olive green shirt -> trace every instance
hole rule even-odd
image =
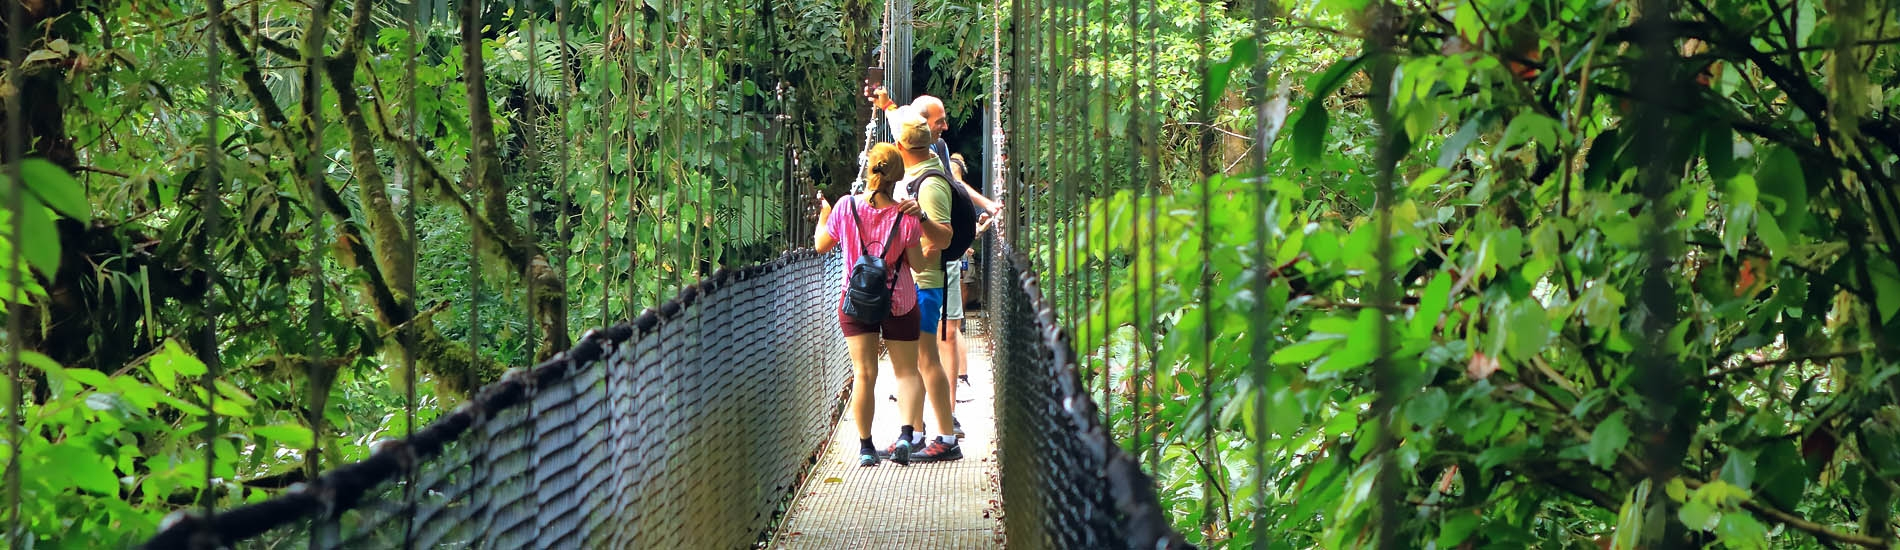
[[[916,199],[922,211],[930,219],[947,226],[951,220],[951,205],[952,191],[946,178],[933,177],[923,182],[917,193]],[[944,288],[946,284],[939,253],[927,253],[927,266],[912,266],[913,276],[919,289],[933,289]],[[907,167],[905,175],[907,183],[919,175],[933,169],[949,174],[939,159],[933,154],[926,160]],[[915,186],[907,184],[901,187],[910,188]]]

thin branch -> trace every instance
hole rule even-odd
[[[1763,504],[1754,499],[1741,500],[1742,507],[1756,514],[1779,522],[1791,528],[1809,533],[1822,541],[1856,545],[1868,548],[1886,549],[1898,541],[1886,540],[1863,534],[1838,532],[1816,523],[1806,520],[1798,515]],[[1686,476],[1681,478],[1691,490],[1699,488],[1704,484],[1699,480]]]
[[[1733,375],[1742,373],[1769,366],[1814,361],[1818,362],[1841,358],[1857,356],[1875,350],[1871,346],[1862,348],[1839,350],[1808,355],[1796,356],[1787,356],[1779,358],[1748,361],[1736,366],[1723,369],[1709,374],[1704,381],[1712,383]]]
[[[90,166],[76,166],[73,171],[80,172],[89,172],[129,179],[131,176],[125,173],[107,169]]]

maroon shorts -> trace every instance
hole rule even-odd
[[[851,337],[866,334],[881,334],[884,340],[893,341],[917,341],[920,337],[920,324],[921,315],[918,307],[914,307],[904,315],[886,317],[881,323],[873,324],[862,323],[839,311],[839,318],[844,336]]]

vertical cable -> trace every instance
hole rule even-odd
[[[682,132],[682,155],[686,156],[695,173],[690,191],[693,195],[690,249],[688,257],[690,261],[690,270],[682,270],[682,277],[690,275],[685,281],[690,284],[697,279],[700,271],[701,232],[715,171],[709,158],[711,152],[706,149],[711,143],[691,143],[692,151],[688,153]],[[693,23],[693,32],[683,39],[698,55],[693,71],[695,91],[689,111],[694,117],[691,127],[719,135],[719,130],[711,127],[708,96],[712,92],[706,69],[708,58],[706,35],[706,5],[712,0],[704,0],[690,3],[694,6]],[[687,205],[682,205],[682,212],[686,211]],[[705,164],[701,164],[702,159],[708,160]]]
[[[1396,194],[1392,184],[1399,156],[1391,104],[1393,68],[1387,54],[1393,46],[1392,34],[1382,29],[1391,15],[1385,8],[1374,8],[1367,16],[1365,54],[1376,60],[1369,65],[1373,93],[1370,99],[1373,117],[1378,130],[1375,139],[1375,214],[1379,239],[1375,248],[1377,280],[1374,285],[1373,301],[1376,313],[1376,352],[1371,366],[1376,395],[1372,409],[1379,425],[1373,456],[1378,462],[1374,485],[1378,503],[1377,548],[1392,548],[1396,546],[1401,512],[1408,507],[1398,501],[1401,493],[1394,451],[1396,444],[1392,417],[1400,399],[1398,374],[1390,356],[1393,339],[1389,326],[1397,289],[1393,283],[1391,210]]]
[[[1087,120],[1079,115],[1087,113],[1083,101],[1087,97],[1079,80],[1084,74],[1074,62],[1078,55],[1087,55],[1082,47],[1080,30],[1085,22],[1080,17],[1084,10],[1080,0],[1068,0],[1065,4],[1068,28],[1064,41],[1067,47],[1063,73],[1066,104],[1066,124],[1062,135],[1068,140],[1061,149],[1067,153],[1062,179],[1067,197],[1063,206],[1065,233],[1063,240],[1067,265],[1065,272],[1065,299],[1066,313],[1063,317],[1069,334],[1073,337],[1078,327],[1078,310],[1084,302],[1077,294],[1081,283],[1077,266],[1078,254],[1076,211],[1080,197],[1077,165],[1084,161],[1079,154],[1084,151],[1084,141],[1080,139]],[[1086,358],[1082,362],[1086,369]]]
[[[1131,57],[1130,77],[1131,103],[1134,112],[1130,118],[1129,177],[1132,200],[1130,249],[1133,251],[1129,279],[1132,285],[1133,307],[1131,323],[1136,330],[1131,344],[1130,373],[1133,383],[1130,416],[1132,424],[1131,452],[1139,462],[1144,456],[1143,403],[1146,378],[1143,368],[1142,357],[1146,347],[1146,326],[1142,319],[1146,300],[1143,291],[1143,259],[1147,252],[1141,245],[1144,226],[1140,206],[1148,187],[1147,179],[1143,178],[1142,139],[1151,139],[1146,123],[1147,107],[1143,87],[1140,15],[1142,0],[1129,0],[1129,18]]]
[[[1214,388],[1212,343],[1214,338],[1213,327],[1218,321],[1218,302],[1212,295],[1214,278],[1211,210],[1212,180],[1215,176],[1212,160],[1216,143],[1212,130],[1214,122],[1212,115],[1214,98],[1208,96],[1208,79],[1202,77],[1196,97],[1198,182],[1200,186],[1198,211],[1199,239],[1201,261],[1198,296],[1201,303],[1202,319],[1200,326],[1203,445],[1202,471],[1204,475],[1204,487],[1220,488],[1223,481],[1215,477],[1221,469],[1220,453],[1214,420],[1217,393]],[[1209,27],[1208,0],[1198,0],[1196,74],[1206,75],[1209,68]],[[1214,493],[1202,490],[1201,534],[1212,533],[1214,521]]]
[[[12,548],[25,548],[29,526],[21,517],[22,486],[20,457],[24,430],[21,348],[24,330],[22,303],[25,299],[24,231],[25,191],[22,168],[26,139],[21,102],[18,96],[5,102],[6,116],[5,157],[0,159],[4,164],[10,184],[6,186],[10,221],[10,257],[6,265],[9,288],[6,304],[8,313],[6,347],[8,371],[7,441],[12,450],[8,455],[4,485],[7,493],[8,545]],[[25,17],[23,2],[11,1],[7,5],[9,67],[23,67],[28,34],[14,29]],[[19,90],[23,87],[23,71],[9,69],[6,73],[10,89]]]
[[[1165,183],[1162,179],[1161,134],[1161,117],[1160,102],[1162,93],[1156,81],[1160,74],[1159,47],[1159,32],[1162,16],[1156,0],[1148,0],[1149,21],[1148,32],[1150,90],[1145,99],[1149,102],[1146,138],[1155,141],[1144,145],[1144,152],[1150,155],[1147,162],[1148,174],[1144,182],[1148,208],[1148,228],[1146,250],[1151,257],[1145,264],[1147,271],[1144,278],[1149,282],[1146,295],[1137,298],[1146,300],[1148,317],[1142,320],[1150,325],[1140,333],[1148,350],[1147,357],[1148,377],[1158,380],[1159,369],[1155,323],[1158,323],[1158,255],[1159,192]],[[1160,462],[1160,447],[1157,433],[1153,439],[1156,444],[1149,447],[1150,464],[1158,469]],[[1157,405],[1161,396],[1158,385],[1154,391]]]
[[[1111,100],[1109,94],[1113,80],[1110,71],[1110,60],[1115,52],[1110,36],[1114,23],[1113,5],[1109,0],[1101,0],[1102,12],[1096,50],[1101,57],[1094,83],[1096,94],[1095,105],[1099,110],[1100,127],[1091,137],[1100,146],[1092,157],[1100,170],[1090,183],[1094,190],[1090,204],[1113,195],[1110,170],[1111,141],[1109,105]],[[1103,320],[1101,334],[1094,334],[1094,323],[1091,318],[1085,326],[1089,333],[1084,336],[1084,341],[1095,342],[1094,338],[1100,338],[1100,344],[1092,344],[1091,354],[1099,359],[1099,372],[1102,395],[1099,401],[1104,423],[1109,422],[1112,417],[1112,368],[1106,349],[1113,326],[1109,315],[1106,298],[1111,295],[1112,281],[1106,261],[1098,266],[1091,255],[1085,258],[1085,278],[1094,286],[1096,276],[1102,277],[1098,288],[1102,299],[1098,299],[1088,288],[1084,292],[1090,304],[1102,304],[1101,313]],[[1084,212],[1084,234],[1094,238],[1093,206],[1090,210]],[[1090,250],[1098,246],[1106,248],[1113,239],[1104,239],[1099,243],[1091,242]],[[1103,212],[1113,212],[1105,208]]]
[[[546,112],[543,106],[545,98],[540,98],[533,88],[539,83],[541,59],[538,49],[537,31],[539,19],[532,1],[523,1],[518,7],[517,22],[525,22],[527,73],[528,87],[522,95],[527,104],[523,109],[526,118],[519,131],[524,133],[525,155],[527,166],[525,187],[523,195],[525,211],[524,226],[527,244],[539,242],[536,220],[537,209],[542,205],[543,194],[539,184],[541,168],[540,150],[545,142],[539,125],[543,124]],[[528,315],[527,324],[529,329],[523,331],[525,350],[530,365],[540,360],[538,331],[536,313],[537,295],[543,290],[531,267],[524,267],[520,275],[525,288],[524,312]],[[529,248],[527,253],[532,256],[534,248]],[[549,335],[551,341],[556,337]]]
[[[201,301],[205,318],[200,330],[197,354],[206,367],[201,383],[205,392],[206,424],[202,432],[206,447],[205,490],[202,500],[204,518],[211,518],[217,507],[210,482],[216,478],[217,440],[221,435],[220,417],[215,408],[217,393],[215,382],[222,370],[218,347],[217,325],[221,311],[220,303],[213,297],[221,283],[214,252],[221,230],[222,151],[218,135],[220,131],[218,106],[222,98],[222,49],[218,38],[222,28],[225,12],[222,0],[211,0],[211,13],[207,14],[207,41],[206,124],[205,141],[206,165],[199,198],[206,244],[197,251],[200,268],[206,270],[207,290]]]
[[[558,180],[558,216],[556,222],[556,230],[558,246],[554,251],[555,270],[563,282],[562,289],[570,288],[567,284],[573,236],[572,217],[572,195],[570,177],[570,164],[571,134],[567,118],[572,109],[572,98],[578,91],[571,65],[569,36],[566,19],[569,8],[567,0],[555,0],[558,60],[561,65],[561,79],[560,104],[558,122],[560,136],[558,158],[559,173]]]
[[[1637,39],[1641,52],[1632,80],[1636,109],[1634,118],[1635,150],[1640,168],[1638,174],[1648,229],[1644,234],[1645,269],[1639,291],[1642,305],[1635,356],[1636,386],[1646,405],[1638,433],[1662,434],[1651,441],[1643,455],[1650,487],[1650,517],[1662,517],[1672,504],[1665,492],[1652,490],[1676,476],[1695,426],[1678,418],[1678,403],[1682,396],[1681,366],[1669,349],[1668,335],[1678,322],[1678,300],[1672,279],[1680,236],[1676,235],[1677,208],[1669,197],[1676,183],[1667,140],[1670,114],[1660,107],[1675,94],[1671,85],[1678,61],[1668,27],[1677,2],[1669,0],[1643,0],[1638,6]],[[1665,520],[1647,524],[1655,540],[1674,540],[1682,534],[1682,524]]]
[[[306,414],[313,436],[305,458],[305,475],[314,480],[322,470],[322,436],[326,432],[324,410],[336,377],[334,371],[327,364],[328,351],[325,346],[328,320],[327,291],[323,257],[329,230],[321,210],[313,207],[307,210],[310,214],[309,249],[305,259],[312,278],[310,289],[311,302],[307,320],[309,335],[305,352],[310,366],[306,373],[325,372],[323,384],[312,379],[316,376],[306,376],[306,401],[311,404]],[[307,143],[302,177],[309,181],[321,181],[323,167],[316,160],[325,148],[323,106],[320,94],[308,94],[300,99],[308,131],[304,137]],[[326,518],[313,522],[307,542],[312,547],[335,543],[338,537],[336,522]],[[320,52],[328,24],[317,24],[315,29],[304,37],[303,52]],[[303,72],[305,90],[320,90],[322,81],[320,64],[312,63]],[[319,4],[311,21],[321,23],[327,21],[332,7],[329,2]],[[313,195],[306,198],[314,205],[319,199]]]
[[[418,176],[416,164],[421,158],[404,163],[404,220],[409,257],[403,269],[407,271],[403,289],[414,311],[420,312],[420,301],[417,295],[416,266],[420,245],[418,239],[416,203],[418,199],[415,181]],[[418,38],[420,9],[417,2],[411,1],[403,17],[407,35],[404,68],[407,85],[405,96],[406,134],[411,143],[419,143],[416,89],[417,61],[419,54]],[[420,319],[411,319],[403,329],[403,368],[405,383],[404,399],[405,407],[404,430],[405,439],[415,433],[415,412],[417,407],[416,338],[415,331]],[[414,548],[414,519],[416,468],[405,468],[405,507],[410,512],[404,516],[404,548]]]
[[[635,121],[642,117],[640,88],[634,88],[638,79],[638,64],[632,51],[639,51],[633,40],[633,28],[638,27],[643,42],[658,42],[647,35],[653,30],[642,19],[644,11],[632,7],[627,24],[627,55],[624,62],[627,103],[627,214],[625,226],[625,241],[627,245],[627,305],[621,314],[630,320],[640,313],[640,270],[647,267],[640,260],[640,216],[649,212],[640,195],[640,183],[645,180],[635,158],[639,136],[635,131]],[[656,55],[657,76],[648,76],[648,82],[666,82],[667,58],[663,50],[660,55]],[[662,166],[665,161],[665,148],[656,136],[654,149],[649,152],[654,158],[648,166]],[[665,112],[643,112],[648,116],[654,116],[657,125],[665,116]],[[656,97],[658,108],[666,108],[662,97]],[[659,48],[659,44],[639,44],[648,48]],[[654,84],[654,94],[664,90],[658,84]]]
[[[1268,540],[1262,528],[1271,498],[1267,481],[1272,477],[1266,466],[1266,450],[1270,437],[1268,412],[1271,407],[1266,387],[1268,380],[1270,332],[1268,310],[1271,271],[1274,267],[1267,243],[1272,228],[1266,225],[1266,215],[1271,207],[1265,183],[1268,178],[1265,162],[1273,144],[1269,139],[1267,104],[1265,91],[1267,72],[1263,58],[1253,68],[1252,88],[1255,94],[1255,137],[1257,149],[1252,175],[1255,206],[1253,217],[1257,225],[1254,234],[1254,270],[1251,290],[1254,300],[1248,332],[1251,338],[1251,385],[1253,404],[1252,452],[1254,479],[1254,498],[1252,519],[1249,523],[1253,542],[1251,550],[1267,550]],[[1263,22],[1267,19],[1268,2],[1255,2],[1251,22],[1252,37],[1257,46],[1265,44]]]

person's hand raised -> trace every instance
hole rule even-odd
[[[831,204],[824,196],[822,192],[814,193],[813,200],[813,205],[815,207],[816,217],[813,221],[821,224],[827,221],[832,208]]]
[[[921,214],[921,207],[914,199],[901,201],[897,206],[901,214],[915,216]]]

